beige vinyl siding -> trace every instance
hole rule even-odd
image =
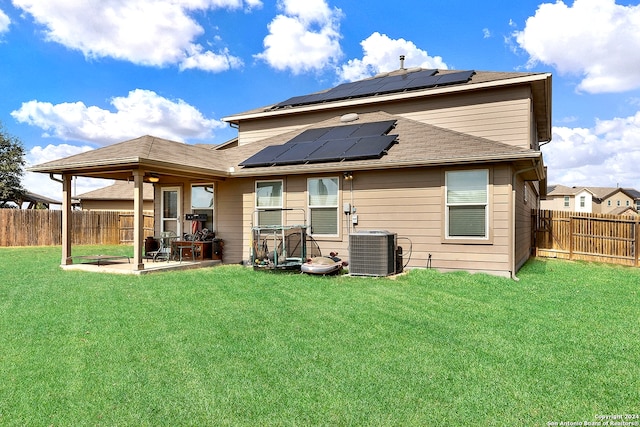
[[[467,243],[443,242],[443,214],[444,168],[421,168],[372,172],[354,172],[352,182],[341,181],[340,202],[340,236],[336,238],[316,238],[323,254],[336,250],[341,258],[348,260],[347,216],[342,212],[342,203],[349,202],[357,209],[358,223],[355,230],[387,230],[398,235],[398,244],[403,247],[406,262],[410,245],[412,252],[409,267],[426,267],[428,256],[432,254],[432,267],[444,270],[462,270],[479,271],[508,276],[510,272],[511,259],[508,252],[514,235],[508,230],[512,221],[511,206],[511,170],[508,166],[490,167],[490,242]],[[284,205],[288,208],[306,208],[306,179],[320,175],[288,176],[285,180]],[[243,259],[249,259],[249,237],[251,225],[250,215],[243,216]],[[253,212],[254,196],[246,193],[242,195],[244,212]],[[289,224],[297,223],[301,218],[296,210],[285,211],[285,220]],[[250,182],[242,187],[242,191],[252,190],[254,183]],[[218,199],[223,204],[223,194]],[[233,208],[227,216],[232,217]]]
[[[515,195],[515,210],[516,214],[515,219],[515,266],[517,271],[530,256],[532,243],[531,238],[532,227],[531,214],[536,205],[536,195],[534,191],[531,187],[530,183],[525,183],[520,177],[516,180]],[[527,185],[528,196],[526,202],[524,196],[524,186]]]
[[[224,241],[223,258],[224,263],[234,264],[243,261],[248,247],[248,237],[244,231],[244,223],[251,220],[251,214],[254,209],[245,209],[245,199],[250,199],[253,204],[254,190],[254,181],[249,179],[237,179],[221,182],[216,185],[215,201],[217,226],[216,235]]]
[[[531,142],[530,121],[531,101],[528,87],[504,89],[487,93],[475,92],[446,97],[437,97],[426,102],[413,101],[404,103],[401,107],[404,111],[387,111],[392,114],[397,114],[407,118],[445,128],[525,148],[530,148]]]
[[[574,196],[570,196],[569,204],[569,208],[564,206],[564,195],[560,196],[547,196],[547,199],[540,201],[540,208],[547,210],[570,211],[574,211]]]
[[[285,114],[279,117],[245,120],[240,124],[239,139],[240,146],[246,144],[303,128],[317,122],[352,112],[364,113],[368,112],[381,111],[429,124],[525,148],[530,148],[533,123],[531,123],[531,94],[528,86],[504,88],[487,91],[444,96],[436,96],[400,102],[341,108],[297,115],[293,114]]]

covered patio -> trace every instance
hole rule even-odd
[[[65,270],[83,271],[90,272],[119,274],[140,275],[152,273],[186,270],[213,267],[223,264],[221,260],[211,260],[195,261],[191,260],[175,261],[162,261],[154,262],[153,260],[143,259],[143,268],[134,269],[133,259],[117,259],[119,260],[108,261],[99,263],[95,262],[79,262],[68,264],[63,264],[61,267]]]
[[[166,185],[187,181],[224,181],[228,173],[225,169],[224,152],[217,152],[213,155],[212,148],[190,145],[146,135],[142,137],[31,167],[30,171],[49,174],[52,179],[62,184],[62,243],[61,266],[66,269],[78,269],[90,271],[103,271],[139,274],[144,271],[164,271],[168,269],[178,269],[195,268],[220,264],[220,260],[169,262],[155,262],[144,259],[143,182]],[[72,253],[72,232],[71,221],[72,199],[72,177],[84,177],[126,181],[133,183],[134,219],[134,248],[133,257],[129,260],[105,263],[101,265],[75,262]],[[155,234],[159,234],[160,228],[156,225]]]

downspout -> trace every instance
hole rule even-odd
[[[510,275],[513,280],[519,281],[515,274],[516,262],[516,252],[515,254],[516,246],[516,240],[517,236],[516,231],[516,180],[519,175],[525,172],[537,169],[540,163],[540,160],[536,160],[534,166],[521,170],[515,173],[512,178],[512,194],[511,221],[512,223],[511,230],[513,230],[513,235],[512,239],[510,243],[511,249],[510,247],[511,258]]]
[[[64,180],[56,178],[53,173],[50,173],[49,176],[51,180],[58,182],[62,184]]]

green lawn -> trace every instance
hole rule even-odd
[[[113,275],[60,270],[60,248],[0,248],[0,426],[67,426],[288,425],[545,426],[550,422],[598,422],[597,415],[640,414],[640,269],[552,260],[532,260],[519,273],[520,282],[483,275],[440,274],[432,270],[415,270],[398,278],[318,277],[257,272],[238,266],[134,276]],[[75,250],[96,253],[95,247]]]

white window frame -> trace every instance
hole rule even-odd
[[[162,187],[161,190],[160,211],[161,223],[160,227],[161,231],[168,231],[165,227],[165,221],[176,221],[176,233],[179,237],[182,233],[182,223],[181,219],[182,213],[182,206],[181,187]],[[176,192],[177,198],[177,217],[165,217],[165,194],[170,192]]]
[[[273,225],[282,225],[282,221],[283,215],[285,192],[284,187],[284,180],[280,179],[271,179],[269,180],[256,180],[255,183],[254,190],[255,198],[254,203],[255,209],[257,213],[255,220],[257,221],[257,226]],[[270,183],[274,183],[279,181],[281,188],[280,201],[280,205],[259,206],[259,190],[258,188],[260,184]],[[280,224],[260,224],[260,212],[269,210],[278,210],[280,213]]]
[[[454,170],[445,172],[445,192],[444,196],[445,208],[445,238],[448,240],[460,240],[483,241],[489,241],[491,232],[489,228],[490,220],[490,206],[489,202],[490,198],[490,171],[487,169],[471,169],[469,170]],[[472,173],[483,172],[485,173],[485,200],[471,203],[449,203],[449,182],[453,174]],[[450,230],[450,207],[459,207],[461,206],[483,206],[485,214],[484,236],[460,236],[456,235],[452,236],[449,234]]]
[[[584,196],[580,196],[580,206],[581,208],[585,208],[586,204],[586,196],[582,195]]]
[[[309,230],[309,234],[313,236],[332,237],[338,237],[340,233],[340,228],[341,222],[339,206],[340,206],[340,183],[341,181],[339,176],[328,176],[326,177],[315,177],[307,179],[307,210]],[[322,180],[330,180],[335,181],[336,186],[335,205],[327,204],[321,204],[311,205],[311,197],[310,186],[313,181]],[[312,224],[313,209],[336,209],[336,233],[323,234],[314,232]]]
[[[570,197],[568,196],[564,196],[564,207],[569,207],[570,205]]]

